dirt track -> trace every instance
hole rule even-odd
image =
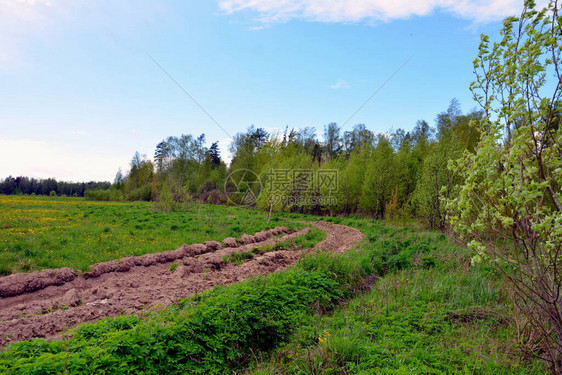
[[[296,262],[303,252],[290,250],[273,251],[258,255],[240,265],[224,262],[223,258],[237,252],[247,252],[256,246],[273,245],[277,242],[304,234],[309,229],[287,234],[287,229],[278,228],[270,231],[258,233],[254,236],[243,236],[240,240],[248,244],[239,246],[234,239],[225,239],[222,244],[215,242],[181,247],[175,251],[148,255],[95,265],[92,272],[81,274],[68,269],[61,269],[66,278],[61,279],[57,269],[28,274],[18,274],[0,278],[0,284],[5,286],[3,295],[10,295],[0,299],[0,347],[9,343],[37,337],[54,338],[64,331],[82,322],[95,321],[106,317],[138,312],[154,306],[167,306],[177,300],[219,285],[234,283],[258,275],[268,274],[288,267]],[[314,248],[334,252],[345,252],[363,239],[364,235],[357,229],[325,222],[310,223],[325,231],[328,236]],[[174,271],[169,270],[173,262],[179,265]],[[274,237],[275,234],[284,234],[280,237]]]

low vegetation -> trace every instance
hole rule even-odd
[[[371,226],[369,240],[357,251],[361,254],[371,252],[375,247],[376,257],[368,263],[383,278],[370,280],[374,284],[360,295],[350,299],[328,314],[320,310],[300,326],[285,343],[249,365],[251,375],[284,374],[440,374],[460,373],[483,374],[513,374],[546,373],[546,368],[537,360],[521,361],[517,348],[515,322],[517,318],[511,301],[502,286],[502,281],[489,266],[470,266],[470,252],[451,243],[440,233],[420,232],[410,228],[399,229],[378,227],[374,231]],[[365,229],[373,223],[359,224]]]
[[[308,232],[295,238],[277,242],[274,246],[270,245],[256,246],[251,249],[251,251],[243,252],[236,252],[223,258],[224,263],[231,263],[242,264],[246,260],[254,258],[255,255],[261,255],[271,251],[288,250],[300,250],[312,248],[326,237],[326,233],[318,228],[313,227],[308,230]]]
[[[8,374],[70,373],[155,374],[195,373],[210,374],[251,371],[255,374],[425,373],[465,372],[486,374],[525,373],[544,370],[537,361],[519,362],[514,355],[516,343],[513,338],[512,308],[492,270],[484,266],[470,267],[468,252],[452,244],[442,234],[422,232],[406,228],[391,228],[363,219],[344,219],[340,223],[359,227],[369,236],[357,249],[335,256],[320,252],[305,257],[292,269],[205,292],[187,299],[162,311],[108,319],[79,327],[70,339],[48,342],[39,339],[13,344],[0,354],[0,372]]]

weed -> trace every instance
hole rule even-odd
[[[8,264],[0,263],[0,276],[6,276],[11,274],[12,273],[12,269]]]
[[[251,259],[254,257],[254,253],[250,252],[235,252],[228,256],[223,257],[223,261],[226,263],[234,263],[238,265],[239,265],[245,262],[246,260]]]
[[[305,249],[311,248],[315,246],[319,242],[326,238],[326,233],[323,231],[315,227],[311,227],[305,235],[297,237],[295,240],[295,244]]]
[[[252,249],[252,253],[256,254],[257,255],[261,255],[274,250],[274,247],[271,245],[264,245],[260,247],[257,246]]]

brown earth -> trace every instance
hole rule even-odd
[[[253,236],[246,235],[240,240],[245,245],[239,245],[234,238],[225,239],[222,244],[214,241],[189,246],[185,245],[174,251],[126,258],[116,261],[102,263],[92,266],[92,271],[82,274],[71,269],[45,270],[29,274],[17,274],[0,278],[0,347],[13,342],[39,337],[50,339],[60,337],[61,333],[81,323],[124,314],[137,313],[146,309],[166,306],[178,300],[213,287],[241,281],[254,276],[267,274],[284,269],[293,264],[303,255],[303,251],[295,250],[270,251],[250,259],[239,265],[233,262],[224,263],[224,258],[238,252],[249,252],[255,247],[272,246],[280,241],[297,237],[307,232],[308,228],[292,233],[285,228],[277,228],[257,233]],[[327,233],[327,237],[314,248],[339,253],[350,249],[363,239],[363,233],[357,229],[326,222],[316,222],[311,224]],[[178,264],[175,270],[171,270],[172,263]]]

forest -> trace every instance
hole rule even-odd
[[[326,124],[321,141],[313,127],[286,129],[280,134],[269,134],[262,128],[251,126],[246,132],[236,134],[231,144],[232,160],[228,167],[222,159],[216,141],[208,149],[204,145],[205,135],[195,137],[191,135],[171,136],[157,144],[153,160],[136,153],[132,159],[129,171],[124,175],[119,171],[109,191],[86,191],[86,197],[92,199],[110,200],[110,194],[117,199],[155,201],[163,210],[179,210],[184,204],[194,200],[210,203],[247,204],[274,211],[335,215],[361,214],[381,219],[421,218],[428,227],[445,229],[445,213],[441,198],[451,194],[460,181],[447,167],[448,161],[459,158],[465,151],[472,152],[480,138],[473,123],[481,121],[484,112],[475,110],[463,115],[457,100],[453,99],[447,110],[437,115],[435,128],[421,119],[409,133],[401,129],[387,133],[375,133],[362,124],[358,124],[348,131],[334,123]],[[334,175],[333,187],[315,181],[324,171]],[[242,198],[245,189],[253,189],[251,202],[235,201]],[[244,175],[236,171],[253,171]]]
[[[0,184],[0,194],[11,195],[50,195],[76,197],[83,197],[86,190],[106,190],[110,188],[111,182],[97,182],[93,181],[87,182],[74,182],[58,181],[54,178],[43,179],[39,179],[22,176],[15,177],[9,176],[4,179]]]

